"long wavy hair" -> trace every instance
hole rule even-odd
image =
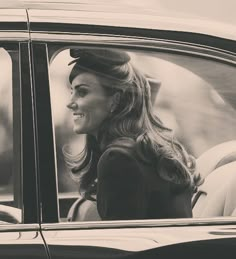
[[[146,163],[152,163],[156,168],[156,173],[165,180],[171,182],[180,190],[189,186],[194,192],[201,183],[200,175],[196,171],[196,166],[194,157],[188,154],[184,148],[174,137],[171,129],[165,127],[157,115],[153,113],[153,106],[151,100],[151,92],[150,85],[147,79],[130,61],[122,65],[109,66],[105,74],[87,70],[86,68],[78,67],[78,69],[74,69],[70,77],[70,82],[79,74],[85,72],[89,72],[97,75],[108,97],[116,93],[120,93],[120,100],[114,112],[102,124],[98,131],[97,138],[90,135],[86,135],[86,143],[82,152],[76,156],[72,156],[65,152],[64,153],[67,164],[71,167],[71,174],[74,180],[78,182],[80,193],[84,196],[91,197],[91,194],[96,194],[96,184],[93,183],[97,177],[97,164],[102,153],[106,148],[110,144],[115,140],[123,137],[130,138],[135,141],[136,150],[139,158]]]

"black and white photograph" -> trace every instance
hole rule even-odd
[[[169,259],[177,258],[220,259],[236,258],[236,14],[236,2],[232,0],[145,0],[40,0],[0,0],[0,218],[0,258],[7,259]]]

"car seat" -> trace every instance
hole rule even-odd
[[[231,216],[236,216],[236,141],[230,141],[218,145],[212,148],[201,155],[197,161],[197,169],[205,180],[203,184],[199,187],[197,193],[193,197],[192,203],[193,211],[193,217],[208,217]]]

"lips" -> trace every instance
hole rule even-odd
[[[76,119],[80,119],[84,117],[85,115],[82,113],[75,113],[73,115],[75,120]]]

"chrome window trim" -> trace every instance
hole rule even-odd
[[[211,47],[196,45],[188,43],[148,38],[142,38],[136,37],[115,35],[111,36],[107,35],[85,34],[70,34],[62,33],[58,34],[38,33],[32,32],[31,37],[32,41],[41,42],[47,42],[56,43],[63,42],[61,43],[82,44],[92,44],[98,45],[102,47],[103,45],[113,47],[117,47],[138,48],[145,48],[146,50],[151,49],[155,51],[157,50],[162,51],[170,51],[178,53],[185,53],[191,55],[195,55],[208,58],[212,58],[219,61],[229,62],[232,64],[236,65],[236,54],[232,52],[222,50]]]
[[[1,31],[0,29],[0,40],[3,41],[12,41],[17,42],[29,40],[29,33],[25,31]]]
[[[3,232],[11,232],[22,231],[26,232],[24,231],[39,230],[40,228],[41,227],[37,224],[20,224],[22,223],[18,224],[5,224],[1,223],[0,226],[0,233]]]
[[[236,226],[236,217],[217,217],[213,218],[198,218],[176,219],[172,219],[150,220],[134,220],[100,221],[74,222],[48,223],[43,223],[41,226],[42,230],[61,230],[65,229],[69,230],[80,229],[95,229],[118,228],[134,228],[163,227],[198,226],[225,225],[229,226],[231,225]]]

